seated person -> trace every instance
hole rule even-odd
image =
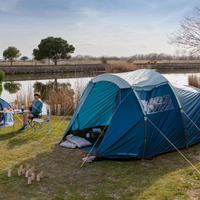
[[[23,126],[20,130],[19,128],[19,131],[25,130],[27,128],[28,118],[30,119],[33,118],[38,118],[39,115],[42,111],[43,103],[39,100],[40,96],[41,96],[39,92],[35,92],[34,95],[34,101],[31,102],[33,103],[31,103],[29,108],[29,112],[25,112],[23,115]]]

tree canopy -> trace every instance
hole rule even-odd
[[[24,56],[20,58],[21,61],[25,61],[29,59],[28,58],[27,56]]]
[[[180,23],[180,29],[174,32],[169,35],[169,43],[176,46],[177,47],[181,50],[191,54],[192,55],[198,55],[200,52],[200,7],[195,7],[195,8],[192,13],[184,18]]]
[[[56,66],[59,59],[70,59],[71,57],[70,53],[74,53],[75,49],[74,46],[70,45],[69,45],[67,41],[61,38],[47,37],[49,38],[44,39],[43,38],[38,46],[38,49],[34,49],[33,51],[33,55],[35,60],[47,59],[51,59],[54,63]]]
[[[4,49],[3,56],[3,57],[5,60],[9,60],[11,63],[12,66],[12,62],[13,62],[15,58],[22,56],[21,55],[20,51],[15,47],[10,47],[12,46],[8,47],[5,51]]]

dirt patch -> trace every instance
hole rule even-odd
[[[187,195],[188,194],[190,199],[193,200],[198,200],[199,198],[195,196],[199,194],[200,194],[200,189],[190,189],[187,191]]]

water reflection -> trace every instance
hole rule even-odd
[[[17,100],[20,102],[25,100],[20,97],[31,96],[30,100],[33,101],[33,91],[39,91],[42,95],[42,100],[44,103],[43,114],[46,114],[46,107],[51,105],[52,112],[55,113],[66,114],[68,109],[71,112],[73,112],[72,104],[76,105],[78,101],[80,95],[85,86],[91,78],[98,75],[104,72],[88,72],[86,73],[73,73],[51,74],[24,75],[18,75],[6,76],[6,82],[4,82],[4,86],[8,83],[16,83],[21,85],[20,89],[15,93],[6,89],[5,87],[2,93],[2,98],[9,102],[9,103],[14,102]],[[200,76],[199,70],[193,70],[159,70],[157,71],[167,78],[170,82],[174,82],[179,84],[186,85],[188,84],[188,76],[192,74],[196,74]],[[63,102],[61,105],[61,98]],[[55,106],[52,105],[54,101]],[[63,107],[64,113],[62,110]]]
[[[20,83],[16,83],[11,81],[12,82],[6,82],[4,85],[4,89],[10,93],[10,94],[14,94],[18,92],[21,88],[21,84]]]

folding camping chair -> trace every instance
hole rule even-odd
[[[48,108],[47,111],[47,118],[40,119],[38,118],[33,118],[33,133],[34,135],[40,131],[41,130],[42,130],[48,135],[49,135],[50,129],[50,112]],[[47,128],[45,128],[45,126],[47,123]]]
[[[34,125],[33,119],[41,119],[42,118],[42,114],[41,112],[38,116],[38,117],[29,118],[28,121],[28,126],[32,127],[33,128],[35,124]]]

